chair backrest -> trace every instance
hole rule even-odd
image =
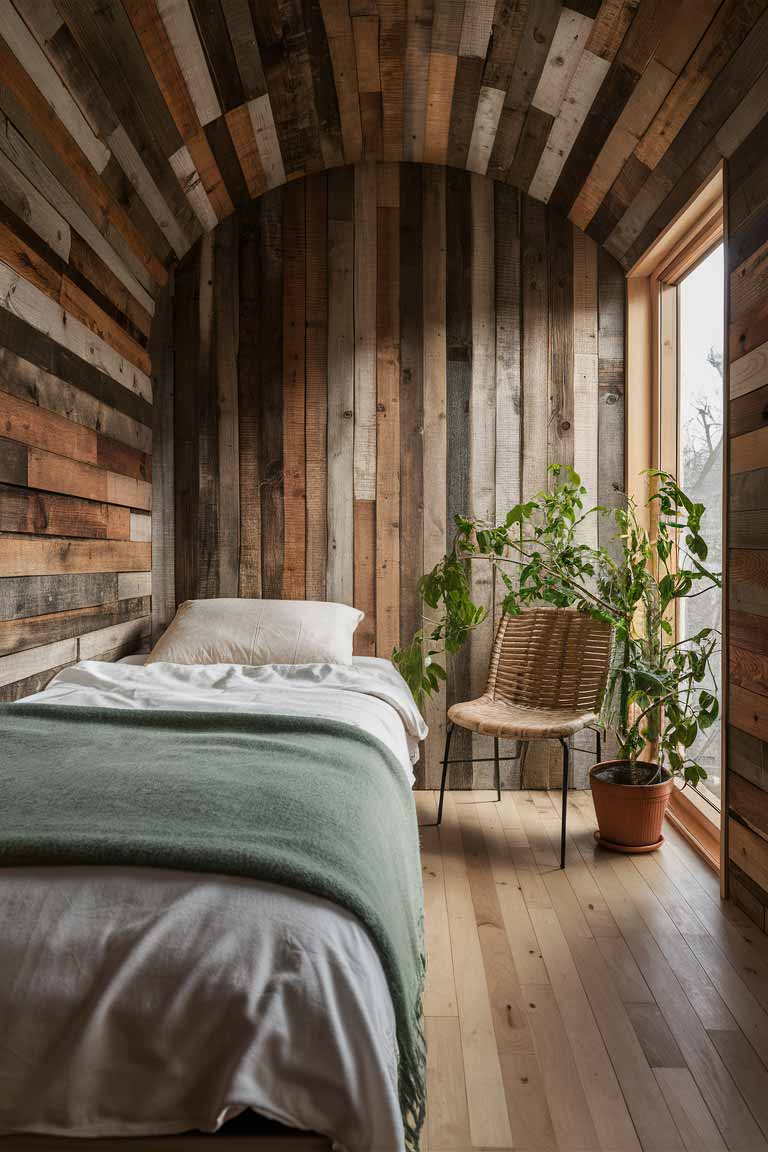
[[[524,610],[519,616],[503,616],[498,628],[490,662],[487,694],[495,699],[530,708],[595,711],[599,708],[610,668],[613,636],[611,626],[572,609],[538,607]]]

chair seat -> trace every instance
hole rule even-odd
[[[590,711],[575,711],[571,709],[535,709],[511,704],[502,700],[495,700],[487,693],[477,699],[452,705],[447,712],[449,721],[468,730],[500,737],[516,739],[554,738],[572,735],[598,719],[597,713]]]

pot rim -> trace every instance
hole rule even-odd
[[[594,774],[600,769],[612,765],[622,765],[632,763],[626,759],[613,759],[601,761],[592,766],[589,773],[590,787],[594,780],[601,786],[618,788],[626,790],[630,789],[647,792],[651,790],[665,789],[674,786],[674,778],[669,769],[665,769],[654,762],[647,762],[649,767],[655,767],[669,773],[668,777],[656,783],[642,784],[631,784],[614,781],[602,780]]]

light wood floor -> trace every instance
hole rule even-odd
[[[663,849],[647,857],[616,856],[595,847],[594,814],[588,792],[571,794],[567,870],[558,871],[560,793],[505,793],[499,805],[490,792],[449,793],[441,829],[426,826],[436,813],[433,793],[419,793],[429,966],[425,1010],[429,1053],[428,1152],[468,1152],[472,1149],[649,1151],[768,1150],[768,940],[736,909],[720,903],[717,878],[669,827]]]

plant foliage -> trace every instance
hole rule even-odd
[[[420,592],[432,616],[407,646],[395,650],[393,658],[420,704],[446,679],[445,657],[457,652],[488,616],[488,606],[472,601],[471,565],[490,564],[504,613],[515,615],[534,603],[574,608],[613,625],[615,640],[614,657],[602,709],[602,723],[617,733],[623,759],[651,758],[694,785],[707,774],[689,753],[698,733],[716,722],[719,707],[717,697],[706,688],[720,633],[709,627],[679,643],[673,638],[676,602],[721,585],[720,573],[707,569],[707,545],[700,532],[704,506],[691,500],[667,472],[648,471],[650,494],[644,510],[655,526],[650,536],[632,499],[616,510],[585,506],[586,490],[571,467],[552,465],[553,487],[512,508],[498,525],[457,515],[456,532],[450,551],[420,582]],[[615,549],[597,548],[586,542],[588,522],[598,517],[611,517],[616,528]]]

